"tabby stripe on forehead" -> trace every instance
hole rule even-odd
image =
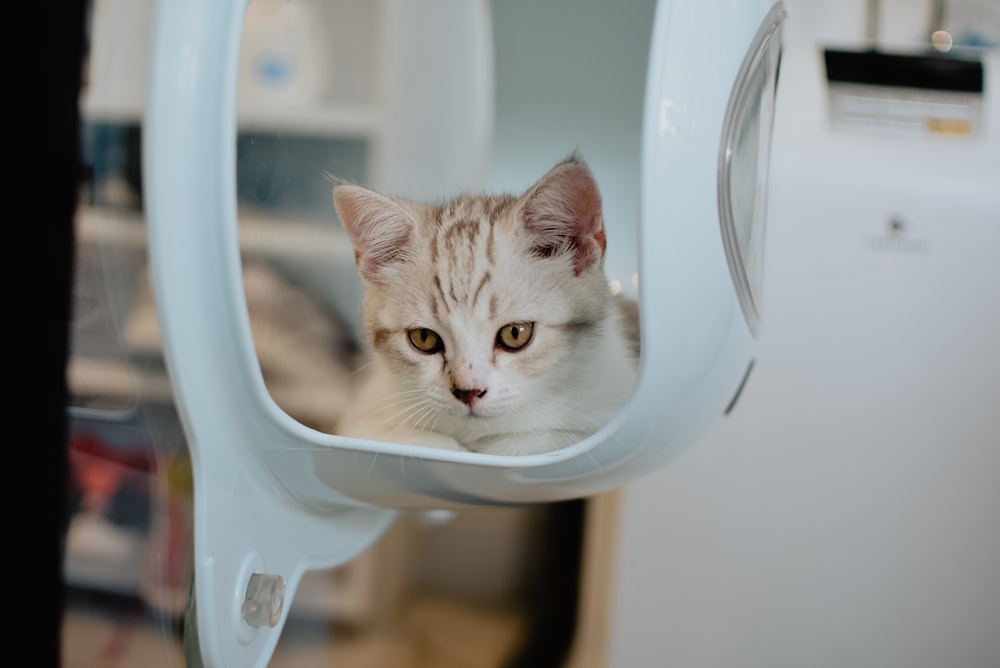
[[[471,302],[471,307],[474,308],[479,298],[480,294],[482,290],[491,278],[491,274],[490,271],[486,271],[479,283],[473,295]]]
[[[453,308],[458,306],[460,302],[455,289],[455,282],[451,277],[447,277],[446,271],[447,283],[447,290],[445,284],[440,279],[439,275],[435,275],[435,284],[441,297],[442,304],[446,307]]]
[[[494,249],[495,240],[494,236],[495,232],[495,224],[494,226],[495,219],[491,216],[490,223],[490,227],[487,239],[485,254],[488,262],[489,262],[491,267],[495,266]]]
[[[489,202],[491,206],[488,212],[488,218],[490,226],[494,226],[500,217],[507,209],[510,202],[506,199],[494,199]]]
[[[441,313],[441,309],[442,305],[437,295],[430,294],[432,295],[428,295],[430,304],[430,308],[432,316],[436,319],[438,319]]]
[[[444,239],[446,246],[450,251],[454,252],[457,247],[457,238],[462,237],[467,241],[469,246],[474,246],[479,233],[480,226],[474,220],[464,220],[453,225],[444,232]]]
[[[434,284],[437,289],[442,301],[444,305],[447,305],[449,301],[442,284],[439,275],[434,275]]]
[[[479,225],[476,221],[466,219],[452,225],[444,234],[445,247],[449,254],[449,260],[453,263],[449,269],[453,274],[458,267],[453,264],[461,257],[465,262],[461,268],[464,275],[471,276],[476,267],[476,242],[479,236]],[[454,289],[456,281],[449,281],[451,288],[451,296],[458,304],[458,296]],[[465,297],[469,298],[468,287],[466,287]]]

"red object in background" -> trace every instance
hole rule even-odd
[[[69,447],[70,478],[79,498],[79,511],[102,515],[106,514],[113,499],[124,490],[149,498],[149,478],[154,474],[155,466],[152,455],[147,447],[115,447],[110,445],[96,433],[88,430],[73,430]]]

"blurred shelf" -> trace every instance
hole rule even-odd
[[[127,595],[140,593],[146,579],[145,563],[148,558],[148,540],[146,535],[118,527],[98,516],[87,513],[78,513],[73,518],[68,529],[66,549],[67,557],[64,562],[64,576],[69,585]]]
[[[337,104],[310,108],[261,110],[263,109],[245,109],[237,111],[237,124],[239,132],[253,132],[277,134],[317,136],[375,140],[383,126],[381,114],[372,107],[359,104]]]
[[[102,397],[108,402],[117,402],[123,406],[130,406],[139,401],[149,401],[159,403],[169,403],[173,401],[171,386],[166,373],[142,370],[123,361],[104,360],[84,357],[76,355],[67,364],[67,382],[73,394],[86,397]]]
[[[259,212],[238,212],[240,246],[244,252],[262,255],[288,257],[305,261],[316,259],[328,260],[339,265],[344,262],[354,271],[355,261],[354,249],[348,236],[334,219],[320,221],[302,218],[275,217]]]
[[[237,127],[239,132],[366,139],[375,140],[384,128],[383,116],[376,107],[363,103],[343,102],[331,102],[299,107],[237,109]],[[141,124],[143,119],[143,105],[141,101],[124,101],[104,100],[85,94],[81,100],[81,109],[84,120],[95,123],[122,124]]]
[[[284,295],[301,295],[301,313],[324,319],[336,313],[352,328],[359,327],[360,291],[353,248],[347,235],[335,221],[273,216],[267,211],[253,210],[239,213],[238,235],[244,266],[244,283],[258,354],[269,390],[280,407],[297,419],[317,428],[330,428],[347,399],[342,380],[350,372],[344,361],[335,358],[333,349],[306,347],[293,333],[294,327],[273,320],[275,286],[284,286]],[[82,326],[75,330],[76,349],[68,365],[68,381],[77,406],[125,408],[137,403],[172,403],[171,387],[163,366],[160,332],[150,290],[146,258],[147,230],[143,215],[138,211],[89,206],[77,209],[77,238],[81,246],[88,246],[93,266],[111,266],[116,270],[90,277],[90,294],[80,294],[79,304],[90,306],[80,317]],[[102,296],[108,290],[115,292],[116,309]],[[117,323],[111,314],[120,310]]]
[[[146,246],[146,230],[143,217],[137,212],[116,209],[108,207],[99,207],[82,205],[77,208],[76,219],[76,232],[78,243],[105,243],[128,249],[140,249]]]
[[[335,221],[320,221],[304,218],[270,216],[261,212],[239,212],[238,217],[240,248],[246,253],[263,256],[282,257],[305,261],[322,260],[338,264],[345,262],[354,270],[354,252],[350,240]],[[147,239],[144,216],[137,212],[90,206],[80,206],[77,213],[77,228],[78,240],[85,243],[105,243],[117,247],[132,249],[144,249]]]

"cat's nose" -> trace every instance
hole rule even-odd
[[[452,392],[456,398],[467,405],[471,408],[475,403],[478,400],[485,396],[488,390],[479,388],[468,389],[454,388]]]

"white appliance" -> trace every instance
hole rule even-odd
[[[765,0],[660,3],[654,26],[644,115],[640,249],[635,274],[639,284],[643,343],[639,382],[632,400],[611,424],[581,443],[548,455],[501,457],[345,439],[309,429],[282,412],[266,392],[256,360],[244,306],[233,199],[236,78],[244,0],[212,3],[185,0],[159,3],[154,21],[143,151],[152,272],[167,365],[191,451],[195,486],[195,574],[201,658],[209,666],[264,666],[288,614],[283,601],[293,594],[305,569],[335,566],[366,548],[393,519],[393,508],[532,502],[581,496],[615,487],[682,453],[733,403],[747,377],[759,313],[762,231],[774,93],[781,42],[782,5]],[[450,139],[437,165],[461,179],[478,173],[489,110],[488,16],[486,3],[440,2],[429,5],[391,4],[399,11],[396,37],[416,39],[459,15],[462,39],[438,47],[436,66],[455,67],[455,75],[432,78],[464,104],[429,128],[404,115],[391,125],[403,150],[381,160],[384,187],[403,194],[412,186],[403,176],[428,155],[420,141]],[[413,72],[402,68],[387,92],[414,86]],[[418,456],[421,476],[401,473]],[[703,49],[708,33],[716,37],[713,49]]]
[[[865,45],[839,49],[864,66],[855,71],[834,52],[827,68],[826,44],[792,42],[784,52],[777,104],[767,242],[764,314],[754,375],[736,409],[691,450],[654,475],[624,488],[612,608],[608,666],[752,667],[983,667],[1000,665],[1000,417],[996,405],[1000,394],[1000,267],[1000,56],[995,50],[956,52],[919,64],[923,51],[893,52],[880,61]],[[974,84],[981,63],[981,92]],[[880,67],[895,72],[880,79]]]

